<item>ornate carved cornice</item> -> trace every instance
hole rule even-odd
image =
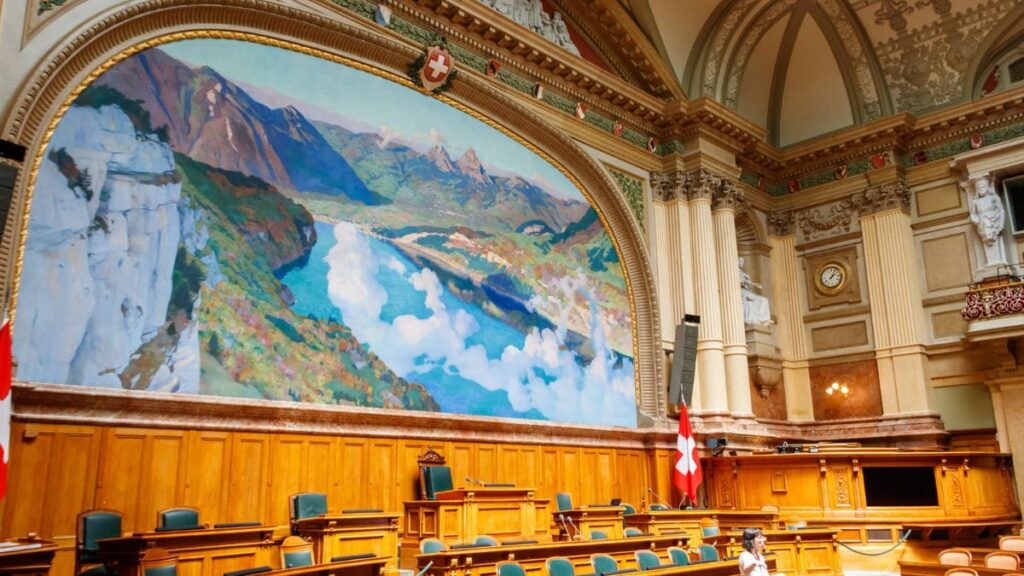
[[[686,180],[685,174],[677,169],[663,172],[655,172],[651,173],[651,182],[654,198],[659,201],[666,202],[677,199],[685,199],[685,195],[684,188]]]
[[[721,177],[704,168],[702,168],[686,173],[685,189],[688,200],[712,200],[714,194],[721,186]]]
[[[911,195],[911,191],[905,182],[892,182],[875,187],[868,188],[864,192],[856,194],[851,198],[851,202],[858,210],[861,217],[867,216],[888,210],[899,209],[909,214]]]
[[[743,189],[738,186],[735,182],[722,178],[720,185],[712,194],[713,210],[734,210],[739,207],[745,202]]]
[[[795,215],[793,211],[789,210],[770,212],[768,216],[769,235],[780,237],[793,235],[795,231]]]
[[[845,199],[832,206],[827,214],[823,215],[818,207],[801,210],[796,213],[796,221],[805,238],[811,238],[822,233],[828,233],[837,228],[841,228],[842,232],[849,232],[851,224],[854,205],[851,199]]]

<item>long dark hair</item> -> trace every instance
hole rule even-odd
[[[745,550],[752,553],[755,553],[754,544],[755,539],[763,533],[760,528],[748,528],[744,530],[742,538],[742,545]]]

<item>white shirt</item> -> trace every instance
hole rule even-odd
[[[739,565],[742,576],[769,576],[766,561],[763,555],[752,553],[744,550],[739,557]]]

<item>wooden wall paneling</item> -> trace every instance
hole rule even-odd
[[[672,473],[675,463],[675,451],[661,449],[655,451],[648,456],[649,462],[647,475],[649,479],[648,483],[644,488],[645,493],[641,495],[641,500],[648,505],[656,502],[659,496],[667,504],[679,503],[681,496],[672,481]],[[657,497],[646,492],[647,485],[656,493]],[[703,490],[708,490],[709,483],[705,482]],[[703,472],[707,474],[708,467],[704,465]]]
[[[364,502],[363,487],[368,485],[369,467],[367,463],[370,453],[367,440],[358,438],[341,438],[339,442],[339,447],[336,468],[340,484],[337,491],[330,495],[335,498],[327,504],[334,509],[357,508],[367,507]]]
[[[227,521],[227,500],[230,496],[229,491],[222,488],[228,486],[229,478],[231,446],[229,432],[194,431],[187,434],[187,442],[185,480],[183,504],[200,509],[203,521],[211,524]]]
[[[613,452],[609,449],[584,449],[583,454],[582,472],[583,490],[586,499],[581,503],[592,504],[608,503],[612,497],[614,486]]]
[[[403,513],[403,502],[407,500],[416,500],[420,499],[418,459],[428,448],[428,443],[422,441],[407,440],[402,441],[398,465],[396,467],[398,474],[398,507],[387,511]],[[464,480],[465,475],[458,476],[455,468],[452,468],[453,479],[453,486],[457,487],[466,484]],[[450,451],[446,442],[444,446],[429,446],[446,457]],[[447,462],[450,468],[451,462]]]
[[[158,512],[163,509],[184,504],[184,497],[186,450],[185,432],[181,430],[147,430],[146,448],[143,457],[142,483],[139,487],[139,500],[138,517],[144,529],[150,530],[156,528]],[[207,522],[206,518],[200,515],[201,522]]]
[[[147,441],[146,430],[126,428],[105,428],[102,434],[102,443],[96,497],[96,508],[113,509],[122,513],[122,527],[125,532],[148,531],[152,529],[153,518],[140,518],[140,494],[143,478],[143,463]]]
[[[965,492],[965,482],[961,469],[956,462],[951,463],[947,462],[940,466],[936,478],[940,503],[945,510],[957,513],[965,513],[968,504]]]
[[[221,521],[230,522],[264,521],[267,508],[268,469],[274,465],[269,459],[270,447],[270,437],[266,434],[232,433],[229,481],[229,492],[226,509],[227,516]]]
[[[334,442],[331,438],[315,436],[275,434],[271,437],[270,450],[270,460],[273,464],[268,471],[267,511],[264,516],[268,523],[281,526],[287,525],[289,521],[288,503],[290,495],[300,492],[320,492],[328,495],[328,509],[332,511],[339,509],[332,496],[332,488],[336,480],[332,475],[333,469],[333,446]]]
[[[306,444],[306,450],[307,460],[304,469],[304,483],[301,490],[325,493],[330,498],[334,495],[340,483],[338,471],[335,465],[336,461],[335,456],[338,442],[335,438],[323,436],[311,436]],[[337,502],[339,498],[328,499],[329,505],[332,501]],[[287,512],[287,495],[285,495],[285,502],[284,506]]]
[[[471,460],[471,473],[467,474],[476,479],[486,479],[497,478],[499,471],[499,454],[496,446],[487,444],[474,444],[473,449],[475,455]]]
[[[549,506],[552,511],[556,510],[555,496],[557,492],[561,491],[562,481],[562,476],[559,469],[560,455],[560,451],[557,447],[544,446],[540,448],[540,476],[536,487],[537,491],[537,497],[549,499],[551,502]]]
[[[631,503],[635,508],[639,509],[642,496],[645,492],[644,488],[647,484],[648,480],[646,476],[647,467],[645,465],[642,453],[635,451],[618,450],[616,454],[614,468],[616,475],[613,497],[621,498],[623,502]]]
[[[966,495],[966,504],[971,515],[982,516],[1001,513],[1004,509],[1004,480],[999,467],[992,463],[982,466],[978,466],[972,461],[968,461],[959,467],[965,487]]]
[[[581,458],[579,449],[570,447],[566,447],[560,450],[560,466],[559,466],[561,482],[557,492],[566,492],[572,495],[574,506],[579,506],[587,503],[582,492],[581,478],[583,475],[581,471]]]
[[[385,511],[402,511],[402,502],[398,495],[396,466],[398,465],[398,442],[393,439],[372,439],[369,443],[369,450],[366,466],[368,477],[365,491],[354,488],[362,493],[357,508],[379,508]]]
[[[459,443],[452,443],[445,454],[448,465],[452,468],[453,482],[457,485],[467,477],[473,477],[472,473],[474,469],[473,458],[474,449],[471,444]]]

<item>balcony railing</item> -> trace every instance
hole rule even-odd
[[[967,292],[965,305],[961,312],[963,318],[968,321],[987,319],[1002,316],[1024,313],[1024,281],[1014,280],[1006,282],[975,287]]]

